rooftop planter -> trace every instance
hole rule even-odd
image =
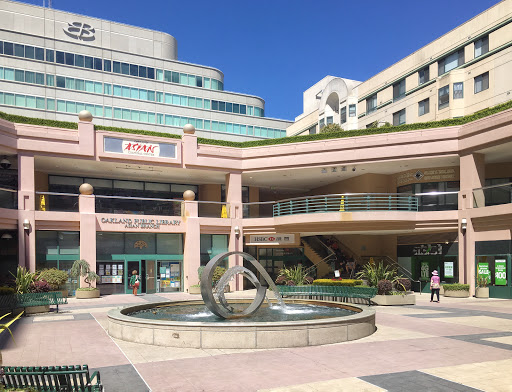
[[[455,283],[453,284],[445,284],[443,285],[444,291],[444,296],[447,297],[452,297],[465,298],[469,297],[469,288],[470,288],[469,284],[463,284]]]

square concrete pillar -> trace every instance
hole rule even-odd
[[[80,194],[79,199],[80,225],[80,258],[86,260],[89,264],[92,271],[96,271],[96,227],[97,223],[95,213],[95,195],[86,195]],[[85,287],[82,279],[80,287]],[[96,287],[96,282],[93,282],[91,286]]]

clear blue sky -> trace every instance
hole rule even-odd
[[[166,32],[178,39],[178,60],[215,67],[224,72],[225,90],[257,95],[266,100],[266,116],[292,120],[302,112],[302,92],[328,74],[363,81],[367,79],[498,2],[497,0],[432,0],[425,2],[410,0],[366,0],[346,1],[262,0],[251,2],[236,0],[217,1],[205,0],[182,1],[170,0],[123,1],[115,0],[87,0],[81,1],[53,0],[53,8]],[[27,3],[42,5],[44,0],[26,0]]]

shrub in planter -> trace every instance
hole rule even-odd
[[[42,293],[51,291],[51,287],[46,281],[42,280],[39,280],[32,283],[29,290],[32,293]]]
[[[394,282],[395,289],[402,292],[405,291],[410,291],[412,286],[411,283],[410,279],[406,278],[397,278]]]
[[[277,285],[285,285],[287,280],[285,279],[287,278],[281,275],[276,278],[275,283]]]
[[[288,280],[286,283],[287,286],[296,286],[295,282],[291,280]]]
[[[69,276],[67,271],[60,270],[55,268],[47,269],[42,270],[39,274],[38,279],[46,281],[51,286],[51,290],[55,291],[60,289],[61,286],[65,284],[68,280]]]
[[[335,279],[317,279],[312,282],[313,285],[326,286],[348,286],[352,287],[357,286],[361,286],[363,283],[363,281],[358,279],[339,279],[341,280]]]
[[[379,280],[377,286],[378,291],[378,295],[387,295],[391,292],[393,288],[392,283],[390,280],[382,279],[384,280]]]
[[[455,283],[453,284],[443,284],[443,287],[445,291],[469,291],[470,284],[463,284]]]
[[[31,284],[35,281],[35,274],[27,270],[26,268],[18,266],[17,270],[15,275],[11,273],[15,279],[15,289],[17,294],[29,293]]]

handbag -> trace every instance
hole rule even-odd
[[[431,285],[431,289],[439,289],[440,287],[439,283],[432,283]]]

